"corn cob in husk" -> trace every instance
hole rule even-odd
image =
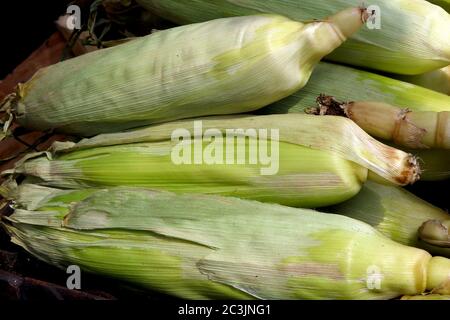
[[[314,70],[308,83],[303,89],[282,100],[271,105],[261,110],[261,112],[270,113],[303,112],[306,108],[316,106],[316,99],[321,94],[328,94],[334,96],[337,100],[344,101],[376,101],[404,108],[407,108],[414,112],[430,111],[437,112],[441,112],[450,111],[450,97],[446,95],[415,85],[402,81],[373,73],[345,66],[324,62],[320,62]]]
[[[367,26],[354,35],[342,46],[326,58],[348,64],[400,74],[419,74],[446,66],[450,64],[450,39],[447,34],[450,29],[450,15],[441,8],[422,0],[376,0],[369,3],[379,7],[380,29],[374,29]],[[157,14],[174,22],[182,24],[209,20],[215,18],[240,15],[248,15],[256,13],[276,13],[289,17],[294,20],[303,21],[313,19],[319,19],[324,16],[353,5],[355,2],[351,0],[324,0],[320,1],[310,0],[295,1],[287,0],[245,0],[241,1],[221,0],[198,0],[194,2],[181,0],[137,0],[139,4]]]
[[[396,184],[408,184],[418,179],[419,168],[413,157],[403,152],[380,143],[369,136],[349,119],[338,117],[325,118],[301,114],[253,116],[232,116],[205,118],[197,120],[182,120],[123,133],[105,134],[76,143],[54,144],[54,156],[50,159],[44,155],[31,155],[19,162],[13,170],[5,171],[4,174],[21,174],[38,178],[41,184],[57,187],[72,188],[126,185],[153,188],[179,192],[214,193],[302,207],[316,207],[334,204],[349,199],[357,193],[368,176],[368,170]],[[180,128],[184,128],[189,136],[179,140],[170,136]],[[270,150],[270,158],[263,162],[261,156],[253,162],[261,150]],[[236,144],[229,144],[227,130],[241,129],[231,140]],[[203,131],[205,137],[213,131],[218,132],[214,138],[202,139]],[[264,137],[259,133],[263,128],[271,131]],[[187,157],[187,161],[178,161],[180,155]],[[242,161],[238,162],[239,152],[243,153]],[[271,134],[273,129],[279,129],[276,136]],[[203,127],[198,133],[198,123]],[[234,150],[230,159],[230,150]]]
[[[446,149],[450,149],[450,111],[435,112],[431,111],[423,111],[411,112],[410,109],[397,107],[386,103],[370,101],[362,101],[340,102],[333,97],[324,95],[320,95],[317,99],[318,107],[308,108],[305,112],[318,115],[341,115],[350,118],[371,135],[385,140],[392,141],[397,144],[411,148],[421,148],[426,149],[431,148]]]
[[[174,131],[183,128],[187,128],[188,134],[195,138],[201,138],[202,132],[195,129],[198,121],[206,136],[212,130],[218,130],[224,135],[230,130],[234,130],[242,137],[257,137],[258,133],[253,131],[264,130],[276,130],[279,141],[334,153],[345,159],[355,162],[394,184],[406,185],[414,182],[419,178],[420,170],[415,158],[409,154],[383,144],[368,135],[350,120],[339,117],[330,117],[324,118],[298,113],[286,115],[243,115],[208,117],[176,121],[169,123],[155,125],[131,131],[119,133],[104,134],[88,139],[84,139],[77,143],[69,142],[57,142],[52,146],[53,152],[64,154],[65,153],[89,148],[111,146],[121,144],[156,142],[167,140],[171,137]]]
[[[305,24],[277,15],[263,15],[222,19],[165,30],[110,48],[94,52],[53,65],[40,71],[28,82],[19,86],[15,96],[10,96],[4,103],[3,108],[16,117],[21,125],[42,131],[53,129],[66,133],[89,136],[104,132],[113,132],[147,124],[205,115],[240,113],[255,110],[287,96],[305,85],[316,63],[342,43],[350,34],[358,30],[367,16],[367,11],[357,8],[350,8],[337,13],[324,21]]]
[[[173,163],[171,156],[171,150],[177,147],[172,142],[158,142],[154,143],[142,143],[89,149],[64,155],[51,160],[43,157],[27,161],[16,168],[15,172],[39,178],[39,184],[68,188],[116,186],[120,185],[146,187],[177,192],[199,193],[229,195],[262,201],[302,207],[317,207],[341,202],[357,194],[367,177],[367,169],[340,157],[329,153],[281,142],[279,144],[279,171],[273,175],[261,175],[262,168],[271,168],[257,164],[192,164],[186,165]],[[237,148],[248,148],[261,142],[249,140],[241,144],[237,144]],[[197,141],[193,140],[188,147],[192,152]]]
[[[223,298],[250,299],[387,299],[405,295],[416,295],[443,285],[450,278],[450,263],[448,259],[437,257],[433,258],[425,251],[399,244],[385,237],[365,223],[343,216],[326,214],[306,209],[298,209],[238,199],[201,195],[177,195],[170,193],[123,187],[95,191],[81,201],[79,191],[72,199],[71,191],[51,190],[36,186],[22,186],[16,194],[16,212],[2,223],[12,237],[12,241],[39,258],[62,268],[75,263],[83,271],[96,273],[130,282],[142,287],[188,299]],[[17,193],[23,197],[28,206],[23,204]]]
[[[417,197],[406,190],[393,186],[379,184],[374,182],[368,181],[356,196],[345,202],[326,209],[326,211],[344,215],[368,223],[389,238],[399,243],[410,246],[421,248],[435,255],[450,257],[450,249],[436,244],[429,243],[420,239],[419,228],[425,223],[430,220],[443,222],[450,221],[450,215],[444,211]]]
[[[450,148],[450,97],[421,87],[397,80],[348,67],[327,63],[320,63],[315,70],[307,86],[294,94],[256,112],[260,114],[296,112],[307,112],[323,114],[345,115],[353,120],[366,131],[379,138],[393,141],[400,145],[412,148]],[[333,94],[332,99],[323,94]],[[319,108],[314,108],[315,104],[319,104]]]

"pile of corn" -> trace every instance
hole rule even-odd
[[[365,8],[348,8],[350,1],[323,0],[294,2],[277,0],[216,1],[138,0],[142,6],[170,21],[186,25],[158,32],[106,49],[99,50],[42,69],[2,102],[4,135],[8,135],[12,120],[28,128],[66,133],[81,138],[76,142],[57,142],[47,151],[26,154],[13,168],[2,173],[4,180],[0,193],[15,212],[0,221],[13,242],[44,261],[64,269],[77,264],[82,271],[114,278],[150,290],[190,299],[396,299],[447,299],[450,294],[450,215],[401,188],[420,180],[450,179],[450,105],[448,68],[450,64],[450,15],[438,6],[422,0],[375,1],[381,12],[381,31],[370,27],[379,13]],[[398,74],[390,77],[342,65],[335,62]],[[324,58],[333,62],[318,62]]]

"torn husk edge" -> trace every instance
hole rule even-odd
[[[417,159],[412,155],[384,144],[371,137],[351,120],[343,117],[318,117],[301,113],[286,114],[263,115],[259,116],[245,115],[217,116],[182,120],[161,124],[154,125],[135,130],[118,133],[102,134],[89,139],[84,139],[77,143],[55,142],[50,149],[55,154],[88,148],[134,143],[165,141],[170,139],[173,131],[181,128],[189,130],[193,138],[200,138],[204,131],[211,129],[217,129],[224,133],[229,129],[241,129],[245,131],[244,135],[254,137],[254,133],[249,133],[250,129],[254,132],[260,129],[272,129],[279,130],[279,141],[300,145],[314,149],[336,153],[341,157],[354,162],[366,168],[387,180],[398,185],[405,185],[413,183],[419,179],[421,171]],[[201,125],[200,135],[195,129],[196,123]]]

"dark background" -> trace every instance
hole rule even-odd
[[[2,79],[44,42],[56,29],[53,22],[61,15],[66,12],[66,8],[72,1],[68,0],[40,1],[32,0],[26,1],[8,0],[2,2],[0,9],[0,79]]]

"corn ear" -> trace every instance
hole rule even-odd
[[[119,186],[117,185],[148,187],[176,192],[184,192],[229,195],[267,202],[280,203],[293,206],[314,207],[334,204],[350,198],[358,193],[363,183],[367,178],[367,169],[334,154],[282,142],[279,143],[279,171],[273,175],[261,175],[261,169],[267,167],[256,164],[214,164],[177,164],[172,161],[172,151],[177,145],[169,141],[164,142],[140,143],[88,149],[72,152],[50,160],[44,156],[26,161],[16,168],[15,172],[38,178],[40,184],[68,188]],[[248,140],[237,144],[238,148],[249,149],[261,141]],[[191,144],[183,146],[194,153],[194,147],[201,141],[193,140]]]
[[[315,106],[317,98],[320,94],[324,94],[328,93],[340,100],[347,101],[376,101],[404,108],[407,108],[414,112],[425,111],[432,111],[437,112],[450,111],[450,97],[446,95],[402,81],[390,78],[373,73],[331,63],[320,62],[316,67],[308,83],[302,90],[263,109],[257,112],[267,113],[304,112],[305,109]]]
[[[450,149],[450,111],[435,112],[431,111],[423,111],[411,112],[408,108],[404,109],[381,102],[365,101],[339,102],[333,97],[321,94],[317,99],[318,108],[308,108],[305,112],[320,115],[336,115],[340,114],[351,119],[367,132],[372,135],[379,138],[392,141],[399,145],[405,146],[411,148],[435,148]]]
[[[203,118],[199,120],[182,120],[122,133],[105,134],[76,143],[55,144],[53,156],[38,154],[30,155],[19,162],[13,170],[5,171],[4,174],[22,174],[39,179],[39,183],[56,187],[72,188],[114,186],[122,185],[154,188],[178,192],[213,193],[301,207],[316,207],[334,204],[348,199],[357,194],[368,175],[368,169],[375,171],[396,184],[408,184],[417,180],[420,170],[414,158],[403,152],[380,143],[369,136],[349,119],[335,117],[325,120],[321,117],[300,114],[296,115],[238,116]],[[171,138],[172,133],[183,127],[189,135],[181,140]],[[202,139],[202,134],[216,130],[220,134],[213,141]],[[257,133],[263,129],[269,130],[280,129],[276,136],[262,136]],[[271,151],[269,161],[261,161],[261,153],[263,149]],[[227,130],[238,130],[242,131],[231,137],[233,144],[229,144]],[[180,162],[176,160],[181,153],[189,159]],[[239,152],[243,152],[241,161],[237,160]],[[229,154],[230,147],[237,152]],[[199,122],[202,128],[197,127]]]
[[[340,101],[376,101],[403,108],[407,108],[414,112],[428,111],[439,112],[450,112],[450,97],[446,95],[412,84],[373,73],[335,64],[322,62],[321,61],[315,69],[307,85],[300,91],[257,112],[266,113],[274,113],[301,112],[310,107],[316,106],[316,99],[321,94],[330,94]]]
[[[194,138],[201,138],[202,132],[196,132],[195,123],[200,122],[204,131],[211,130],[218,130],[225,134],[229,130],[244,130],[243,136],[255,137],[255,130],[279,130],[279,141],[334,153],[340,157],[354,162],[372,171],[385,179],[394,183],[403,185],[415,182],[419,177],[420,169],[415,159],[411,155],[385,145],[372,138],[351,121],[341,117],[317,117],[304,114],[288,114],[257,116],[245,115],[213,117],[183,120],[157,125],[122,133],[103,134],[89,139],[84,139],[76,144],[70,142],[66,143],[55,143],[52,150],[57,153],[64,153],[88,148],[101,147],[121,144],[157,142],[167,140],[176,129],[186,128]]]
[[[332,51],[362,26],[367,12],[358,8],[350,8],[337,13],[324,21],[305,24],[277,15],[262,15],[222,19],[165,30],[110,48],[83,55],[48,67],[37,72],[31,80],[19,86],[16,94],[5,100],[3,108],[15,116],[21,125],[42,131],[54,129],[66,133],[89,136],[104,132],[113,132],[147,124],[205,115],[240,113],[255,110],[287,96],[305,85],[314,67],[321,58]]]
[[[127,281],[139,286],[184,298],[197,299],[213,298],[262,299],[385,299],[422,293],[436,283],[444,283],[448,272],[447,259],[433,258],[423,250],[405,246],[386,238],[367,224],[340,215],[329,215],[306,209],[298,209],[233,198],[199,195],[183,195],[140,189],[121,187],[96,191],[84,200],[73,202],[67,207],[71,195],[65,194],[64,200],[59,196],[66,214],[43,207],[33,211],[23,208],[4,221],[3,225],[12,237],[12,241],[43,260],[63,268],[71,264],[77,264],[84,270]],[[371,286],[375,270],[379,285]],[[55,226],[51,221],[58,221],[60,226]]]
[[[381,17],[380,29],[370,29],[366,26],[353,36],[342,46],[326,58],[348,64],[400,74],[419,74],[446,66],[450,64],[450,39],[447,34],[450,29],[450,15],[441,8],[421,0],[376,0],[369,4],[379,6]],[[320,1],[312,0],[293,1],[279,0],[249,0],[241,1],[219,0],[212,1],[206,0],[199,0],[192,2],[181,0],[137,0],[139,4],[162,17],[181,24],[203,21],[221,17],[252,14],[261,12],[281,14],[295,20],[302,21],[316,19],[353,5],[355,1],[349,0],[324,0]]]
[[[391,139],[401,145],[413,148],[448,148],[450,137],[450,97],[415,85],[360,70],[328,63],[319,63],[306,87],[290,96],[258,111],[258,114],[297,112],[310,111],[322,94],[329,92],[333,94],[335,100],[356,102],[343,104],[344,108],[351,108],[353,112],[343,110],[338,106],[338,113],[331,107],[331,114],[344,114],[350,117],[371,134],[384,139]],[[323,98],[318,100],[324,105]]]
[[[433,254],[450,258],[450,248],[446,248],[439,245],[434,245],[421,240],[419,236],[419,228],[426,222],[430,220],[443,221],[450,220],[450,215],[444,211],[417,197],[408,191],[398,187],[367,181],[358,195],[349,200],[326,209],[326,211],[347,216],[368,223],[390,239],[405,245],[421,248]]]

